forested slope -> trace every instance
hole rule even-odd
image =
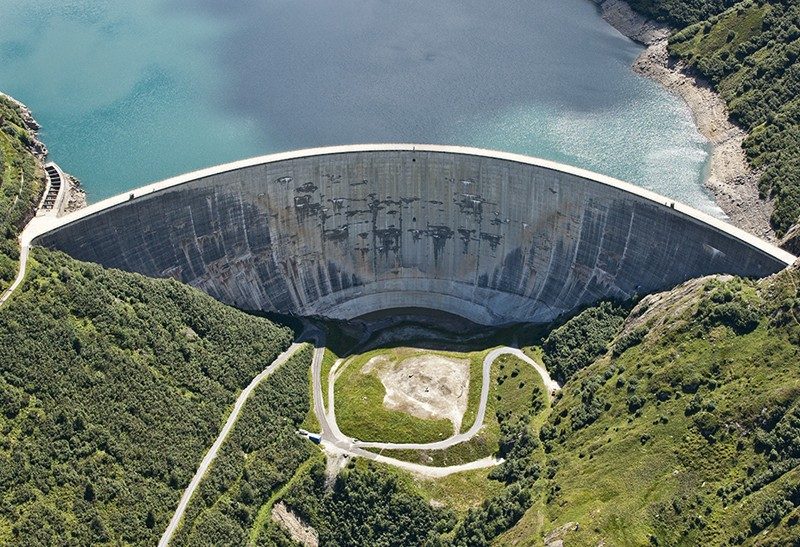
[[[0,545],[120,543],[155,545],[204,453],[211,444],[239,391],[292,341],[290,330],[223,305],[202,293],[172,280],[155,280],[76,261],[57,253],[37,249],[24,285],[0,311]]]
[[[270,520],[270,499],[296,472],[299,466],[314,454],[319,454],[312,443],[297,434],[297,429],[311,410],[311,404],[308,383],[312,353],[311,345],[307,345],[255,389],[246,403],[236,424],[224,442],[215,461],[209,469],[189,505],[178,532],[173,538],[171,545],[244,545],[249,539],[267,545],[282,535],[280,529]]]
[[[743,145],[750,163],[762,172],[759,185],[762,195],[775,197],[775,207],[771,221],[777,233],[783,236],[800,218],[800,61],[800,3],[793,0],[630,0],[630,4],[640,12],[679,29],[670,39],[669,51],[704,76],[728,104],[732,118],[750,133]]]

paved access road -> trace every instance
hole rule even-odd
[[[482,386],[477,414],[474,423],[466,432],[454,435],[444,440],[430,443],[394,443],[358,441],[354,445],[364,448],[395,449],[410,449],[427,450],[444,449],[469,440],[475,436],[483,426],[491,381],[491,367],[495,360],[501,356],[509,354],[514,356],[533,366],[541,376],[550,398],[560,387],[558,383],[552,380],[544,368],[518,349],[505,346],[491,350],[484,358],[482,372]]]
[[[411,449],[443,449],[468,440],[478,433],[484,421],[489,390],[491,365],[500,355],[511,354],[534,366],[541,376],[550,396],[561,387],[549,377],[546,370],[518,349],[509,347],[496,348],[489,352],[483,361],[482,388],[478,412],[473,426],[466,432],[435,443],[415,444],[355,442],[341,433],[336,423],[333,402],[333,380],[329,381],[329,407],[326,412],[322,390],[322,366],[325,350],[325,336],[323,331],[309,323],[300,338],[251,381],[238,397],[231,413],[212,446],[205,456],[182,496],[175,512],[159,542],[159,547],[166,547],[177,529],[194,492],[199,485],[225,439],[237,420],[243,406],[255,387],[283,364],[303,346],[302,340],[309,340],[314,346],[312,365],[313,400],[314,410],[320,425],[320,443],[328,453],[355,456],[390,465],[426,476],[437,478],[459,472],[489,467],[499,464],[502,460],[490,457],[459,465],[442,467],[421,465],[392,458],[371,452],[364,448]]]
[[[503,461],[490,457],[460,465],[444,467],[428,466],[417,464],[383,456],[363,449],[342,434],[335,422],[335,418],[332,407],[326,412],[321,382],[323,361],[325,348],[325,337],[323,332],[317,329],[309,330],[309,336],[315,340],[315,349],[312,364],[312,374],[314,409],[321,428],[321,444],[328,452],[360,457],[378,462],[387,464],[423,475],[431,477],[443,477],[457,472],[494,466]]]
[[[328,407],[326,411],[322,389],[322,365],[325,348],[324,334],[316,329],[313,334],[316,347],[312,364],[312,375],[314,402],[314,409],[321,427],[320,437],[323,445],[327,450],[361,457],[388,464],[428,476],[439,477],[462,471],[487,467],[501,463],[498,459],[491,457],[456,466],[441,467],[420,465],[391,458],[365,450],[365,448],[435,450],[444,449],[469,440],[476,435],[483,425],[489,393],[491,366],[498,357],[507,354],[513,355],[534,367],[541,376],[549,396],[561,389],[558,383],[551,379],[546,370],[519,349],[505,346],[493,349],[484,358],[482,370],[482,386],[478,410],[475,421],[468,431],[434,443],[395,443],[356,441],[342,434],[336,422],[333,393],[335,368],[329,372],[328,393]]]

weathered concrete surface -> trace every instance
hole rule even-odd
[[[668,288],[692,277],[718,272],[763,277],[791,264],[792,256],[720,221],[639,188],[589,172],[523,156],[461,148],[412,145],[364,145],[311,150],[252,159],[175,178],[97,204],[60,220],[60,225],[36,238],[35,243],[63,250],[77,258],[157,277],[175,276],[225,302],[245,308],[341,318],[348,318],[391,307],[427,307],[455,313],[485,325],[518,321],[544,321],[604,297],[624,297]]]

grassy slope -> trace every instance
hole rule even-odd
[[[475,545],[497,534],[495,544],[541,544],[544,536],[568,523],[579,523],[578,529],[562,533],[567,545],[714,545],[731,544],[787,545],[800,543],[800,441],[800,270],[799,266],[762,281],[699,279],[665,293],[645,298],[630,314],[606,353],[576,372],[565,384],[541,430],[542,443],[534,446],[528,462],[539,466],[532,476],[506,488],[480,471],[440,481],[424,481],[373,465],[377,473],[399,476],[411,494],[455,510],[455,518],[439,528],[444,544]],[[514,389],[508,397],[494,402],[499,407],[523,408],[525,402]],[[382,506],[382,498],[369,492],[370,501],[358,499],[359,510]],[[315,512],[317,523],[324,528],[343,521]],[[294,503],[306,504],[315,494],[293,489]],[[532,501],[516,503],[513,492],[521,487],[531,493]],[[499,516],[509,504],[518,503],[512,516]],[[426,526],[425,522],[412,520],[403,526]],[[534,432],[542,421],[532,420],[530,427]]]
[[[485,500],[502,491],[504,485],[499,481],[488,479],[489,469],[484,469],[454,474],[440,479],[431,479],[405,472],[396,468],[385,466],[386,472],[394,473],[409,485],[411,490],[433,505],[441,505],[451,509],[461,516],[469,509],[477,507]]]
[[[321,429],[319,422],[313,408],[313,380],[310,366],[307,374],[308,384],[308,400],[311,402],[307,413],[303,421],[299,427],[306,430],[306,431],[319,433]]]
[[[531,510],[511,533],[534,543],[542,536],[533,535],[543,517],[546,531],[573,520],[581,527],[567,536],[569,545],[595,545],[603,539],[607,544],[723,544],[730,540],[752,542],[755,534],[765,531],[759,542],[778,545],[799,541],[800,493],[796,487],[800,470],[800,419],[792,418],[791,409],[798,415],[800,397],[800,302],[797,291],[800,275],[797,268],[760,282],[693,282],[666,295],[660,303],[647,308],[650,298],[633,311],[626,331],[646,325],[650,331],[644,341],[614,358],[609,353],[568,381],[548,423],[555,433],[548,457],[558,462],[557,472],[547,486],[547,507],[543,514]],[[737,332],[713,319],[730,296],[757,311],[758,323],[753,332]],[[579,416],[586,403],[589,383],[599,386],[591,395],[602,402],[603,411],[592,424],[575,428],[573,416]],[[773,427],[784,439],[773,450],[762,448]]]
[[[291,341],[290,330],[234,310],[193,289],[173,281],[155,280],[79,262],[57,253],[37,249],[25,284],[0,311],[0,432],[0,544],[30,544],[59,542],[81,544],[106,541],[139,544],[154,544],[170,518],[181,493],[222,424],[237,393]]]
[[[491,385],[483,427],[477,435],[467,442],[459,444],[444,450],[423,451],[411,450],[391,450],[375,451],[384,455],[420,464],[441,466],[456,465],[475,460],[498,453],[500,437],[500,427],[497,417],[498,412],[519,415],[530,410],[532,399],[538,399],[543,409],[547,398],[541,378],[533,367],[513,356],[503,355],[496,360],[491,372]]]
[[[340,369],[341,373],[335,384],[335,394],[337,423],[344,434],[364,440],[377,441],[410,442],[429,442],[444,439],[453,434],[453,426],[449,420],[428,420],[417,418],[404,412],[389,410],[384,407],[383,401],[385,390],[380,379],[375,374],[363,374],[361,370],[365,363],[374,356],[390,352],[392,359],[402,359],[410,352],[404,348],[396,348],[391,350],[380,349],[367,352],[353,357]],[[464,359],[465,355],[438,351],[433,353]],[[480,359],[472,354],[467,354],[471,361]],[[472,380],[474,363],[470,371]]]
[[[43,171],[30,149],[35,136],[27,129],[17,105],[0,95],[0,292],[10,284],[17,272],[19,251],[16,239],[22,227],[31,217],[43,190],[44,182]]]

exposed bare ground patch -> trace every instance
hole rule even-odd
[[[455,433],[459,432],[467,405],[470,374],[470,359],[456,359],[434,354],[424,353],[396,361],[384,355],[374,356],[363,366],[361,372],[365,374],[372,373],[379,377],[386,391],[383,403],[387,409],[401,411],[422,419],[446,419],[453,423]]]
[[[282,526],[289,534],[293,540],[307,547],[318,547],[319,543],[318,533],[310,526],[302,521],[292,512],[287,508],[283,502],[279,502],[272,507],[271,516],[274,521]]]
[[[325,481],[325,485],[328,490],[332,488],[339,473],[347,464],[349,459],[348,455],[339,451],[326,449],[326,460]]]

